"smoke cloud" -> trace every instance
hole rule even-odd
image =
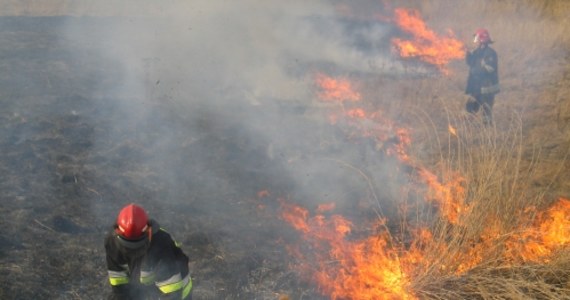
[[[125,152],[117,152],[117,148],[133,151],[128,159],[137,169],[129,170],[140,175],[149,172],[152,176],[140,176],[133,180],[142,186],[163,186],[158,203],[175,205],[187,202],[189,197],[198,203],[205,201],[203,208],[213,215],[228,204],[211,200],[219,195],[242,195],[260,190],[282,186],[281,196],[295,196],[314,204],[326,201],[347,201],[351,189],[371,194],[365,176],[346,164],[362,157],[364,150],[344,149],[334,146],[336,136],[330,132],[325,114],[319,109],[315,94],[314,77],[315,72],[345,75],[385,71],[389,64],[392,71],[400,66],[389,57],[389,25],[373,20],[358,20],[347,13],[346,8],[325,1],[270,3],[255,1],[226,2],[194,1],[187,2],[168,2],[140,16],[104,17],[92,22],[86,17],[69,20],[64,35],[91,53],[90,59],[101,66],[96,72],[99,77],[87,96],[107,104],[115,116],[106,123],[107,130],[99,130],[95,138],[93,153],[98,157],[107,152],[108,165],[123,166]],[[151,208],[159,214],[167,214],[171,207],[161,210],[162,205],[154,204]],[[117,206],[124,204],[125,199],[117,199]],[[107,211],[100,213],[109,218]],[[124,171],[117,167],[116,173]]]

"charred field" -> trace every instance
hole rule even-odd
[[[142,124],[131,123],[120,129],[107,126],[124,117],[116,108],[117,99],[84,97],[99,78],[104,78],[111,90],[118,75],[111,63],[99,66],[98,57],[83,45],[67,45],[58,36],[59,27],[68,20],[56,17],[2,17],[2,39],[8,41],[2,51],[4,74],[2,81],[3,99],[3,183],[5,191],[2,208],[2,223],[8,230],[2,234],[2,284],[0,297],[7,299],[100,299],[108,290],[105,273],[102,239],[117,209],[126,201],[138,202],[147,207],[165,228],[175,227],[181,243],[194,245],[192,249],[185,249],[205,277],[204,290],[214,294],[204,298],[214,299],[226,295],[248,298],[246,286],[250,276],[268,276],[263,272],[283,272],[267,266],[267,258],[276,259],[273,263],[280,264],[280,253],[257,253],[257,241],[273,240],[273,236],[262,238],[265,228],[279,225],[274,221],[266,219],[262,228],[258,222],[236,227],[230,216],[236,213],[242,218],[260,219],[248,199],[254,199],[258,190],[269,187],[268,174],[277,172],[262,169],[266,155],[242,139],[248,137],[231,134],[232,124],[219,124],[210,117],[189,122],[153,103],[153,113],[156,123],[141,129]],[[151,136],[160,137],[162,130],[178,132],[177,142],[182,147],[180,153],[163,153],[175,159],[168,168],[184,185],[184,199],[152,204],[156,198],[170,197],[168,184],[164,186],[143,161],[145,156],[157,154],[148,152],[147,145],[155,145]],[[239,180],[235,187],[200,176],[202,168],[225,177]],[[204,130],[204,137],[185,136],[184,126],[198,126]],[[246,248],[238,249],[220,249],[217,242],[235,240]],[[201,213],[201,206],[210,202],[219,204],[215,215]],[[94,138],[111,131],[124,137],[121,142]],[[192,155],[194,147],[211,150],[210,157]],[[91,20],[94,26],[104,25],[105,20]],[[136,137],[141,130],[146,134],[141,140]],[[66,55],[65,51],[78,51],[72,55]],[[99,148],[103,152],[93,153],[93,148]],[[73,55],[78,61],[66,60]],[[232,162],[238,166],[228,167]]]
[[[287,101],[255,106],[245,100],[237,99],[219,112],[197,105],[192,107],[193,118],[188,118],[184,110],[165,97],[156,101],[106,96],[94,87],[107,91],[117,89],[124,71],[102,58],[87,45],[66,40],[57,34],[70,23],[101,28],[117,20],[110,18],[28,17],[4,17],[0,19],[2,46],[2,73],[2,182],[3,188],[2,223],[6,230],[2,233],[0,251],[2,257],[0,297],[8,299],[101,299],[109,291],[104,260],[103,237],[114,221],[116,212],[127,202],[139,203],[183,244],[191,259],[195,288],[194,299],[275,299],[282,293],[294,298],[320,298],[309,286],[302,283],[288,268],[284,242],[293,232],[278,216],[278,198],[332,197],[343,189],[305,192],[294,188],[295,181],[288,177],[287,165],[310,163],[324,154],[333,157],[342,151],[338,139],[347,138],[327,124],[324,117],[312,117],[308,104]],[[291,127],[286,123],[295,122],[299,142],[272,150],[276,142],[258,137],[254,129],[246,128],[237,120],[257,115],[260,122],[278,132],[280,127]],[[320,179],[326,172],[336,172],[343,167],[332,162],[328,168],[305,172],[307,183],[338,185],[330,178]],[[148,115],[140,120],[131,117],[131,110],[140,110],[121,103],[141,105]],[[343,209],[349,214],[376,215],[361,209],[354,210],[355,204]],[[287,115],[281,121],[276,115],[263,113],[268,110]],[[364,159],[357,155],[355,162],[364,166]],[[364,197],[367,192],[355,191],[353,196]],[[314,131],[301,131],[311,127]]]
[[[496,99],[496,126],[489,132],[463,113],[464,98],[462,92],[466,71],[461,61],[450,62],[447,76],[417,61],[371,60],[360,66],[354,57],[329,63],[336,53],[299,55],[295,45],[275,56],[271,45],[250,42],[256,38],[246,35],[236,38],[223,17],[212,22],[197,12],[197,24],[222,24],[230,34],[223,35],[236,48],[217,50],[220,45],[204,38],[199,46],[177,45],[179,39],[164,38],[167,25],[131,17],[0,16],[0,176],[1,180],[0,289],[1,299],[104,299],[109,291],[103,241],[120,207],[136,201],[182,244],[190,259],[195,299],[331,299],[351,299],[350,294],[336,294],[299,271],[319,258],[319,242],[299,245],[303,231],[284,220],[284,206],[291,204],[306,208],[305,222],[316,227],[339,215],[356,223],[345,239],[352,243],[379,233],[373,228],[378,220],[406,250],[415,246],[407,224],[431,226],[449,243],[445,251],[425,243],[426,261],[444,253],[463,253],[440,264],[456,272],[417,267],[410,288],[420,299],[496,299],[557,299],[570,298],[568,240],[557,245],[557,255],[543,263],[506,267],[492,259],[463,272],[461,261],[481,253],[495,259],[495,252],[486,252],[477,247],[500,249],[529,220],[517,221],[514,212],[546,209],[559,198],[570,198],[570,115],[568,38],[542,41],[549,51],[533,45],[524,51],[507,42],[519,33],[509,23],[492,23],[499,37],[496,46],[502,60],[502,91]],[[423,169],[432,171],[444,187],[449,176],[459,170],[466,178],[449,193],[456,196],[465,188],[473,214],[464,218],[470,222],[497,216],[506,233],[501,239],[487,244],[481,227],[434,222],[446,207],[424,200],[431,187],[419,179]],[[403,33],[370,21],[351,21],[351,14],[341,18],[350,41],[333,45],[343,49],[364,48],[362,57],[389,56],[389,38]],[[334,74],[348,79],[364,101],[322,102],[312,74],[316,72]],[[217,32],[184,23],[173,36],[200,36]],[[337,116],[338,112],[371,113],[376,119],[355,122]],[[321,34],[334,26],[311,14],[308,23],[319,23]],[[284,75],[273,77],[275,70],[263,64],[276,59]],[[408,2],[428,14],[437,10],[433,5]],[[119,28],[136,28],[140,22],[155,31],[115,31]],[[458,27],[458,35],[467,36],[473,21]],[[541,31],[531,26],[525,29],[531,39],[539,36]],[[450,25],[434,17],[432,24],[440,29]],[[241,40],[257,45],[249,54]],[[323,264],[335,266],[341,259],[332,257]],[[239,63],[219,58],[230,52]],[[415,210],[403,212],[403,202]],[[538,53],[554,54],[537,60]],[[567,217],[561,232],[568,233]],[[334,208],[322,208],[325,203],[335,203]],[[536,23],[538,27],[552,29],[548,24]],[[287,82],[272,87],[285,76]],[[163,45],[171,41],[176,49]],[[151,43],[158,49],[145,49]],[[351,50],[339,53],[355,55]],[[379,37],[374,44],[369,37]]]

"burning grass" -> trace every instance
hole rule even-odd
[[[568,246],[570,231],[570,200],[564,198],[552,199],[546,197],[544,189],[534,189],[532,182],[541,158],[538,154],[528,163],[523,158],[523,145],[520,122],[515,118],[510,128],[504,132],[485,127],[477,120],[457,115],[450,126],[446,151],[440,153],[440,160],[429,166],[414,162],[407,156],[397,156],[401,163],[413,169],[409,192],[421,195],[432,205],[426,206],[413,201],[422,201],[410,195],[411,202],[402,204],[400,219],[401,232],[397,233],[385,218],[377,221],[368,237],[361,237],[351,234],[361,226],[339,215],[328,216],[318,212],[314,216],[306,209],[283,202],[283,218],[301,233],[310,250],[299,248],[288,249],[300,261],[294,267],[308,279],[317,283],[320,291],[334,299],[561,299],[569,297],[570,263],[570,250]],[[436,137],[427,139],[441,144],[441,140]]]
[[[527,122],[520,113],[503,111],[497,126],[484,127],[477,116],[467,115],[453,108],[443,110],[448,114],[442,118],[436,118],[442,113],[431,108],[446,108],[456,94],[442,96],[441,90],[449,90],[449,79],[419,79],[413,99],[397,99],[417,103],[399,105],[416,111],[407,114],[421,117],[408,123],[417,125],[413,138],[407,128],[401,128],[380,112],[369,112],[365,106],[367,94],[363,93],[358,107],[346,107],[349,97],[335,97],[342,109],[332,123],[350,128],[351,134],[373,139],[380,146],[394,136],[394,147],[376,149],[393,155],[407,170],[412,170],[410,186],[401,206],[399,218],[400,229],[394,231],[393,220],[380,219],[368,237],[360,237],[352,233],[371,224],[356,224],[339,215],[312,214],[303,208],[283,204],[283,218],[301,232],[311,252],[298,248],[289,250],[300,260],[295,269],[317,284],[322,293],[334,299],[502,299],[563,299],[569,297],[568,245],[570,200],[549,193],[549,188],[563,170],[568,153],[563,155],[558,167],[544,174],[545,151],[537,141],[528,141],[525,126]],[[517,69],[510,59],[505,59],[506,69]],[[350,90],[349,82],[343,81],[342,91]],[[322,89],[333,89],[335,85],[321,85]],[[424,142],[420,147],[414,144],[416,140]],[[434,105],[426,107],[428,97]],[[406,131],[404,137],[394,133]],[[359,126],[363,124],[372,124],[381,126]],[[513,96],[507,92],[500,97]],[[546,184],[537,186],[537,180]],[[443,127],[441,120],[448,121]],[[349,122],[338,122],[343,118]]]
[[[570,201],[564,198],[548,199],[545,188],[537,189],[532,183],[539,169],[541,152],[537,150],[532,158],[524,157],[524,150],[520,119],[514,118],[509,129],[505,131],[499,131],[494,128],[481,128],[478,123],[459,117],[453,128],[460,128],[449,134],[448,151],[441,155],[442,159],[439,164],[444,172],[457,172],[464,175],[465,197],[458,223],[443,219],[435,223],[433,233],[434,239],[425,244],[429,257],[436,258],[421,276],[415,277],[413,290],[424,299],[564,299],[569,297],[570,291],[567,284],[570,279],[568,237],[570,229],[570,222],[567,217],[570,213]]]

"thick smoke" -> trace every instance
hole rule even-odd
[[[381,18],[390,15],[378,1],[359,2],[357,6],[339,1],[290,1],[286,3],[253,1],[230,3],[223,1],[166,1],[162,3],[139,1],[132,10],[127,6],[112,8],[95,7],[103,17],[84,16],[69,19],[62,38],[76,49],[66,49],[66,55],[76,56],[78,68],[85,66],[84,76],[93,83],[89,90],[72,90],[106,112],[91,118],[103,117],[96,123],[105,125],[94,130],[92,153],[88,163],[102,162],[113,172],[134,176],[101,176],[102,185],[115,186],[119,192],[109,196],[115,207],[99,212],[101,220],[112,221],[111,213],[127,201],[141,201],[158,215],[171,214],[178,205],[199,206],[208,215],[227,208],[227,202],[216,198],[239,200],[260,190],[269,189],[273,196],[289,197],[310,207],[330,200],[349,207],[364,198],[373,201],[381,201],[397,191],[398,185],[389,184],[388,175],[394,169],[389,161],[382,160],[367,142],[349,143],[334,132],[327,120],[327,111],[316,98],[314,76],[317,71],[333,76],[381,75],[391,72],[402,72],[403,68],[390,54],[390,38],[395,30]],[[125,182],[153,192],[128,194]],[[71,10],[89,15],[89,4],[78,2]],[[381,190],[388,195],[380,195],[375,184],[382,184]],[[83,114],[80,108],[74,113]]]
[[[389,26],[373,19],[363,21],[352,17],[346,10],[325,1],[274,2],[244,1],[236,3],[202,1],[187,3],[167,3],[156,11],[147,12],[141,16],[106,17],[103,22],[90,23],[83,18],[70,20],[65,37],[87,47],[108,69],[99,71],[102,77],[87,97],[104,102],[112,102],[112,109],[117,116],[96,137],[94,153],[109,153],[115,147],[130,149],[135,173],[151,172],[152,176],[135,178],[136,185],[156,185],[165,187],[154,202],[176,205],[194,199],[198,202],[203,201],[208,214],[213,214],[226,206],[223,201],[219,204],[209,198],[233,196],[238,198],[249,192],[280,187],[276,193],[282,196],[292,196],[311,205],[328,201],[356,201],[351,193],[356,190],[370,195],[370,187],[364,174],[349,164],[369,150],[345,148],[332,135],[325,115],[318,107],[315,93],[314,72],[324,72],[332,76],[383,72],[387,65],[397,66],[389,57]],[[171,211],[171,207],[154,204],[151,210],[159,210]],[[117,199],[117,207],[127,199]]]

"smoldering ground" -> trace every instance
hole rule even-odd
[[[237,4],[192,3],[166,6],[159,15],[95,17],[2,17],[3,108],[2,121],[3,188],[2,225],[8,229],[2,234],[2,296],[12,298],[99,298],[108,291],[102,240],[122,204],[138,202],[183,244],[191,257],[197,298],[226,299],[272,298],[280,292],[292,295],[309,291],[287,268],[283,239],[290,230],[278,219],[278,198],[283,197],[313,208],[321,202],[334,201],[346,209],[354,208],[354,198],[374,202],[365,178],[339,162],[365,165],[361,149],[343,148],[342,133],[332,129],[316,100],[313,76],[321,65],[338,74],[370,71],[370,60],[388,60],[374,44],[361,45],[369,33],[373,41],[390,28],[371,23],[359,25],[337,16],[334,7],[325,2],[277,4],[261,4],[254,1]],[[350,34],[358,30],[358,41]]]
[[[323,135],[329,123],[314,107],[316,103],[313,76],[321,65],[338,74],[376,71],[370,67],[370,60],[391,62],[386,45],[370,43],[363,45],[364,41],[380,41],[390,33],[390,26],[377,22],[359,23],[342,16],[329,3],[291,3],[283,5],[244,2],[237,5],[197,3],[168,7],[158,16],[111,18],[104,24],[84,24],[77,22],[66,27],[64,38],[86,44],[91,51],[109,63],[108,69],[101,71],[101,77],[89,96],[98,99],[111,99],[119,124],[109,123],[109,130],[94,135],[93,152],[105,151],[107,147],[129,141],[142,144],[147,155],[137,160],[137,164],[149,168],[166,187],[163,203],[200,193],[197,186],[226,186],[223,190],[244,191],[244,180],[253,192],[268,188],[264,182],[281,182],[294,192],[306,183],[306,174],[312,171],[290,163],[303,156],[318,156],[319,147],[332,137]],[[212,137],[234,148],[222,147],[223,154],[210,147],[199,143]],[[353,151],[348,148],[337,155],[353,157],[360,155],[361,150]],[[311,163],[312,168],[331,168],[330,162]],[[188,178],[194,174],[207,179],[199,185]],[[306,191],[330,190],[334,186],[322,187],[317,184]],[[272,169],[272,180],[259,172]],[[221,162],[216,169],[207,156]],[[228,178],[228,169],[238,172]],[[216,211],[216,202],[208,203]]]
[[[191,257],[196,299],[274,299],[279,292],[295,298],[318,298],[314,288],[301,282],[288,268],[284,242],[288,241],[291,232],[278,216],[278,197],[311,208],[323,202],[336,202],[339,212],[358,218],[374,218],[396,194],[404,178],[391,175],[396,169],[392,160],[382,157],[370,141],[349,142],[343,128],[330,126],[326,110],[331,108],[315,100],[314,72],[356,77],[392,74],[405,70],[390,54],[388,40],[394,29],[383,22],[353,18],[376,7],[370,3],[360,4],[360,11],[340,2],[304,1],[283,3],[186,1],[147,4],[153,9],[144,9],[146,3],[137,1],[136,13],[114,13],[111,7],[104,16],[42,17],[2,17],[0,56],[4,72],[0,75],[2,110],[2,212],[0,296],[15,299],[45,298],[98,299],[108,290],[102,241],[119,208],[130,201],[140,203],[180,242]]]

